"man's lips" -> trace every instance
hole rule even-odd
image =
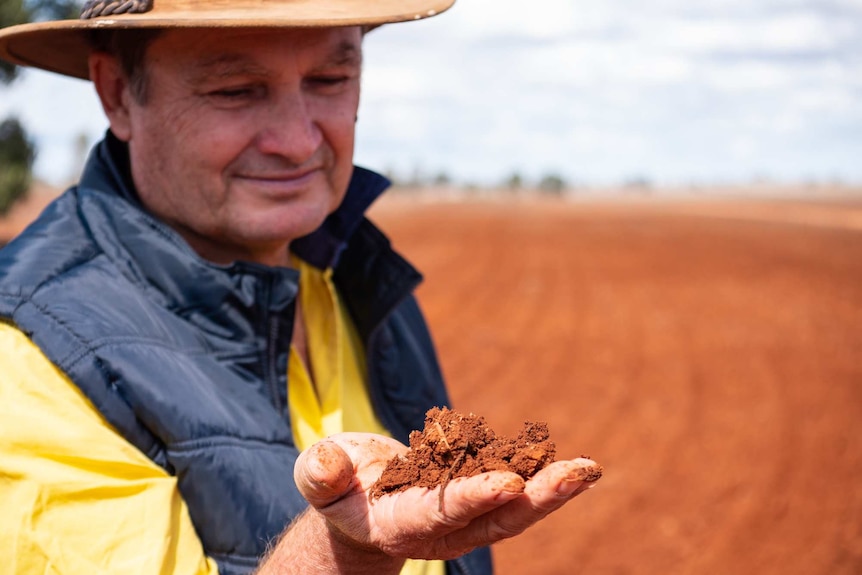
[[[277,172],[261,172],[239,173],[235,177],[239,179],[266,182],[275,182],[273,183],[284,182],[299,181],[314,175],[319,172],[322,168],[316,167],[314,168],[308,168],[300,170],[296,170]]]
[[[286,171],[282,172],[256,172],[242,173],[235,175],[233,179],[238,185],[248,188],[251,192],[274,198],[282,197],[287,198],[303,192],[315,183],[317,178],[322,172],[322,168],[307,169]]]

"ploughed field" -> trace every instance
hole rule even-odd
[[[504,433],[515,434],[525,419],[547,421],[559,457],[591,456],[605,467],[597,487],[524,534],[496,546],[495,557],[500,574],[648,574],[763,573],[789,575],[862,573],[862,203],[851,201],[814,202],[787,201],[643,202],[632,204],[503,201],[427,202],[395,196],[381,200],[370,215],[427,277],[418,294],[430,323],[457,409],[483,414],[491,426]]]

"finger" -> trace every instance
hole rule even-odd
[[[529,499],[530,506],[536,513],[545,515],[557,509],[572,497],[593,485],[601,476],[603,468],[595,462],[585,458],[554,462],[535,475],[527,484],[525,494]]]
[[[360,489],[369,489],[380,476],[390,459],[407,451],[407,447],[396,440],[388,437],[368,433],[346,432],[331,436],[327,439],[338,445],[352,461]]]
[[[439,499],[438,511],[442,521],[447,525],[458,527],[465,526],[475,519],[519,497],[525,491],[525,481],[518,474],[509,472],[496,471],[481,474],[471,477],[457,479],[449,483],[445,488],[441,487],[434,491]]]
[[[313,445],[298,456],[294,471],[294,478],[299,491],[312,506],[319,509],[331,504],[345,495],[350,489],[354,476],[354,469],[353,462],[345,451],[338,445],[331,441],[324,440]]]
[[[489,518],[495,522],[502,531],[501,535],[508,537],[519,534],[527,528],[562,506],[601,477],[601,467],[591,460],[581,458],[573,460],[557,461],[544,468],[528,481],[523,495]]]
[[[470,525],[447,536],[445,543],[448,548],[471,548],[487,545],[520,534],[529,527],[560,507],[577,495],[592,486],[601,475],[601,467],[591,460],[581,458],[573,460],[555,462],[545,468],[527,482],[523,494],[511,501],[474,520]]]
[[[494,471],[472,477],[455,479],[448,484],[443,493],[444,498],[442,510],[440,506],[440,488],[430,489],[415,487],[396,493],[382,496],[373,503],[371,518],[371,537],[375,544],[392,555],[419,558],[453,558],[471,549],[467,548],[451,548],[444,543],[448,534],[462,529],[478,518],[522,496],[526,484],[520,476],[511,472]]]
[[[515,473],[495,471],[471,477],[455,479],[445,486],[441,503],[440,486],[432,490],[424,488],[411,488],[398,493],[381,497],[375,505],[375,514],[393,520],[393,524],[403,531],[438,537],[467,525],[476,518],[517,498],[524,492],[525,481]]]

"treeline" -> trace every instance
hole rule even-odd
[[[532,179],[524,176],[518,172],[514,172],[498,182],[479,184],[457,181],[446,172],[442,171],[427,175],[423,174],[417,170],[408,177],[404,177],[390,170],[386,174],[396,187],[409,190],[413,189],[449,187],[467,190],[493,189],[509,191],[513,193],[524,191],[536,191],[552,195],[561,195],[567,191],[578,186],[567,180],[557,172],[549,172],[536,179]]]

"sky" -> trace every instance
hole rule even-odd
[[[576,185],[611,185],[643,179],[659,185],[746,183],[753,181],[862,183],[862,0],[533,0],[459,0],[448,12],[427,20],[380,27],[366,37],[363,85],[357,132],[356,163],[404,179],[445,174],[459,184],[494,185],[517,173],[527,182],[553,173]],[[76,142],[83,134],[92,142],[107,128],[90,83],[29,70],[14,85],[0,91],[0,117],[18,114],[40,148],[34,172],[52,184],[65,184],[77,177]]]

